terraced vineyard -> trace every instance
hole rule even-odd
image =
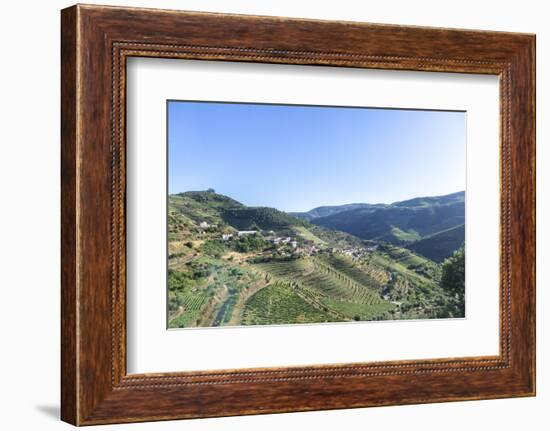
[[[205,257],[197,260],[192,265],[174,265],[179,270],[169,269],[168,281],[171,288],[168,294],[168,327],[177,328],[197,326],[224,326],[230,321],[234,313],[239,313],[243,310],[236,309],[240,303],[238,300],[241,296],[246,297],[251,287],[261,282],[260,275],[243,267],[229,263],[223,260]]]
[[[384,268],[389,273],[405,278],[412,283],[419,286],[431,287],[435,286],[440,275],[440,269],[436,264],[428,259],[418,256],[406,249],[390,245],[386,245],[381,251],[368,257],[364,263],[378,268]]]
[[[180,292],[175,295],[177,297],[178,307],[169,317],[170,327],[182,327],[195,326],[200,320],[203,311],[206,307],[211,297],[203,291],[199,292]]]
[[[243,324],[248,325],[278,324],[299,323],[316,323],[334,321],[334,318],[327,312],[316,307],[304,299],[290,283],[278,282],[273,285],[260,290],[247,301],[243,317]]]
[[[322,259],[336,270],[360,284],[376,291],[379,291],[383,287],[381,283],[363,270],[357,267],[350,259],[343,256],[329,255]]]
[[[226,196],[208,190],[170,195],[168,213],[168,328],[364,321],[395,319],[419,319],[464,316],[464,300],[460,298],[461,286],[449,288],[442,284],[444,267],[463,275],[463,253],[452,262],[439,264],[399,245],[384,241],[364,240],[349,233],[315,225],[273,208],[246,206]],[[458,278],[448,275],[445,279],[449,283]]]
[[[314,258],[307,258],[295,260],[261,263],[255,265],[267,274],[272,276],[277,286],[284,282],[286,297],[293,296],[292,302],[303,302],[309,305],[303,309],[314,308],[324,316],[316,315],[316,318],[327,321],[363,320],[367,317],[372,319],[394,308],[393,304],[383,300],[376,291],[329,264],[324,259]],[[246,303],[245,314],[249,318],[245,323],[252,324],[255,320],[269,317],[264,314],[271,308],[262,302],[271,297],[261,290]],[[350,271],[352,265],[345,267],[340,267]],[[280,290],[282,287],[275,287],[271,290]],[[358,273],[353,274],[359,279]],[[294,318],[300,318],[298,313]]]
[[[328,264],[318,259],[314,259],[313,264],[315,268],[314,272],[306,276],[307,280],[305,285],[318,286],[322,290],[330,297],[352,302],[370,305],[382,302],[382,300],[376,292],[367,286],[356,281],[341,271]]]

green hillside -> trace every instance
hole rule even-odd
[[[168,326],[172,328],[268,324],[282,324],[449,317],[463,314],[464,300],[456,296],[456,277],[442,285],[442,266],[426,257],[430,248],[449,246],[452,230],[421,237],[431,229],[424,227],[418,231],[395,226],[373,239],[366,240],[358,235],[315,224],[273,208],[246,206],[235,200],[209,190],[180,193],[168,197]],[[391,205],[393,212],[429,211],[453,205],[451,201],[437,206],[432,199],[423,199],[403,206]],[[391,235],[401,237],[400,243],[419,244],[421,253],[391,242]],[[364,206],[334,214],[330,217],[368,209]],[[373,214],[388,208],[371,208]],[[403,217],[413,221],[415,217],[404,213]],[[416,222],[421,227],[424,219]],[[445,225],[438,219],[436,224]]]
[[[255,229],[271,230],[286,229],[295,226],[304,226],[308,223],[291,215],[273,208],[265,207],[248,207],[226,196],[218,194],[213,191],[192,191],[169,196],[169,214],[178,214],[183,218],[198,223],[205,222],[209,224],[226,225],[240,230]]]
[[[304,220],[310,221],[317,218],[325,217],[346,211],[360,209],[368,211],[374,211],[374,210],[387,207],[387,204],[375,204],[355,203],[348,204],[333,206],[323,206],[315,208],[306,212],[293,212],[289,214],[295,216]]]
[[[221,216],[224,222],[240,230],[252,229],[273,230],[287,229],[294,226],[304,226],[305,222],[284,212],[272,208],[264,207],[246,207],[235,207],[224,209],[221,214]]]
[[[415,198],[403,201],[396,202],[391,204],[391,206],[404,207],[416,208],[421,207],[440,206],[445,205],[451,205],[457,203],[464,203],[465,195],[466,194],[462,191],[454,193],[440,196],[420,197]]]
[[[453,251],[458,249],[465,243],[465,226],[463,223],[462,225],[442,231],[424,238],[407,246],[407,248],[432,260],[437,262],[441,262],[452,254],[448,251]]]
[[[411,249],[416,250],[428,257],[434,257],[439,261],[451,255],[461,244],[459,240],[460,229],[454,230],[464,225],[465,215],[464,192],[460,192],[449,195],[437,197],[423,197],[395,203],[381,208],[358,208],[342,211],[328,216],[311,219],[311,223],[333,230],[343,231],[362,239],[387,242],[397,245],[411,245]],[[430,241],[419,242],[449,230],[448,234]],[[411,244],[418,244],[418,248],[414,248]],[[430,250],[431,245],[434,249]]]
[[[194,222],[199,223],[203,221],[210,223],[222,223],[223,221],[221,216],[224,210],[231,208],[239,208],[244,206],[242,204],[226,196],[218,194],[213,191],[192,191],[169,196],[168,204],[169,208],[169,213],[176,213]]]

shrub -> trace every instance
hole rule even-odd
[[[225,245],[221,241],[217,240],[207,240],[201,247],[202,252],[210,257],[219,258],[225,253],[226,249]]]

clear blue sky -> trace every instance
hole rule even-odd
[[[169,193],[212,188],[247,205],[273,207],[286,211],[306,211],[318,206],[359,202],[372,203],[389,203],[415,197],[447,194],[465,189],[466,117],[465,112],[403,110],[277,105],[212,103],[168,101]]]

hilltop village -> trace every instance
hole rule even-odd
[[[198,235],[204,238],[216,239],[228,244],[238,241],[245,238],[254,238],[261,239],[272,247],[265,247],[263,255],[277,255],[283,257],[292,256],[296,257],[307,256],[314,256],[320,252],[341,254],[357,260],[362,258],[367,254],[378,250],[379,244],[368,244],[360,246],[353,246],[342,248],[329,246],[326,242],[317,238],[313,238],[299,231],[293,235],[289,236],[280,236],[273,230],[263,230],[259,229],[245,230],[234,230],[227,227],[221,228],[215,223],[211,224],[203,220],[196,225]]]

